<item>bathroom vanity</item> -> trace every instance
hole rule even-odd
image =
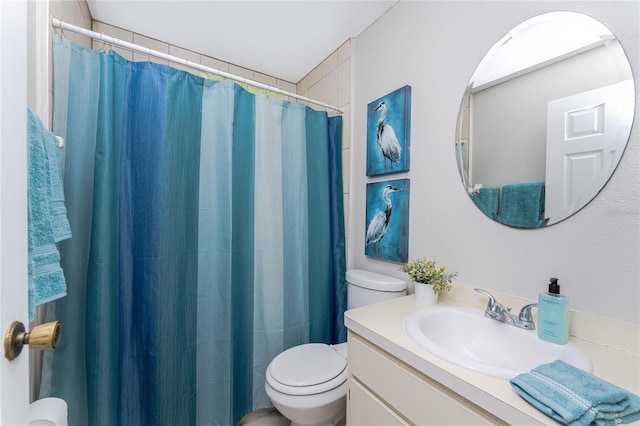
[[[471,425],[506,424],[501,420],[398,359],[381,350],[354,333],[349,335],[349,343],[348,424],[359,425],[446,424]]]
[[[430,307],[416,303],[413,294],[405,297],[348,311],[345,315],[345,324],[349,330],[348,345],[348,368],[347,425],[400,425],[413,424],[464,425],[509,424],[525,425],[542,424],[559,424],[534,408],[513,391],[507,380],[489,376],[451,363],[432,354],[415,343],[403,329],[404,318],[412,312]],[[590,359],[594,367],[594,374],[634,393],[640,393],[640,357],[638,350],[640,334],[637,326],[572,313],[572,320],[575,324],[571,339]],[[468,290],[457,288],[450,297],[441,298],[440,305],[483,307],[484,300],[473,296]],[[519,301],[507,301],[515,309],[520,308]],[[595,342],[609,337],[621,340]],[[591,335],[580,337],[574,336],[583,332]]]

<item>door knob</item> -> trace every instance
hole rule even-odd
[[[31,350],[41,350],[54,349],[57,345],[59,341],[61,332],[61,326],[59,321],[50,322],[36,326],[29,332],[25,332],[24,324],[16,320],[9,328],[6,333],[4,342],[5,358],[11,361],[19,355],[24,345],[29,345]]]

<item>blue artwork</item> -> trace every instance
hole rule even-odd
[[[368,104],[367,109],[367,176],[371,176],[409,171],[410,167],[410,134],[411,86],[405,86],[393,92]]]
[[[410,182],[408,178],[367,184],[366,201],[366,222],[365,255],[403,263],[408,261],[409,211],[409,202]]]

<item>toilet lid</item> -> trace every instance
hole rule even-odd
[[[346,367],[347,361],[328,345],[320,343],[313,343],[301,345],[288,349],[277,356],[271,363],[269,368],[271,376],[277,381],[288,386],[309,386],[326,382],[338,376]]]
[[[297,395],[309,395],[328,391],[337,387],[346,381],[347,371],[347,360],[328,345],[319,343],[313,343],[293,347],[279,354],[269,365],[267,369],[267,383],[275,389],[286,394]]]

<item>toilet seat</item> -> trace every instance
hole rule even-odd
[[[266,381],[276,391],[291,395],[311,395],[329,391],[339,386],[347,380],[347,360],[328,345],[320,343],[312,343],[293,347],[276,356],[267,368]]]

